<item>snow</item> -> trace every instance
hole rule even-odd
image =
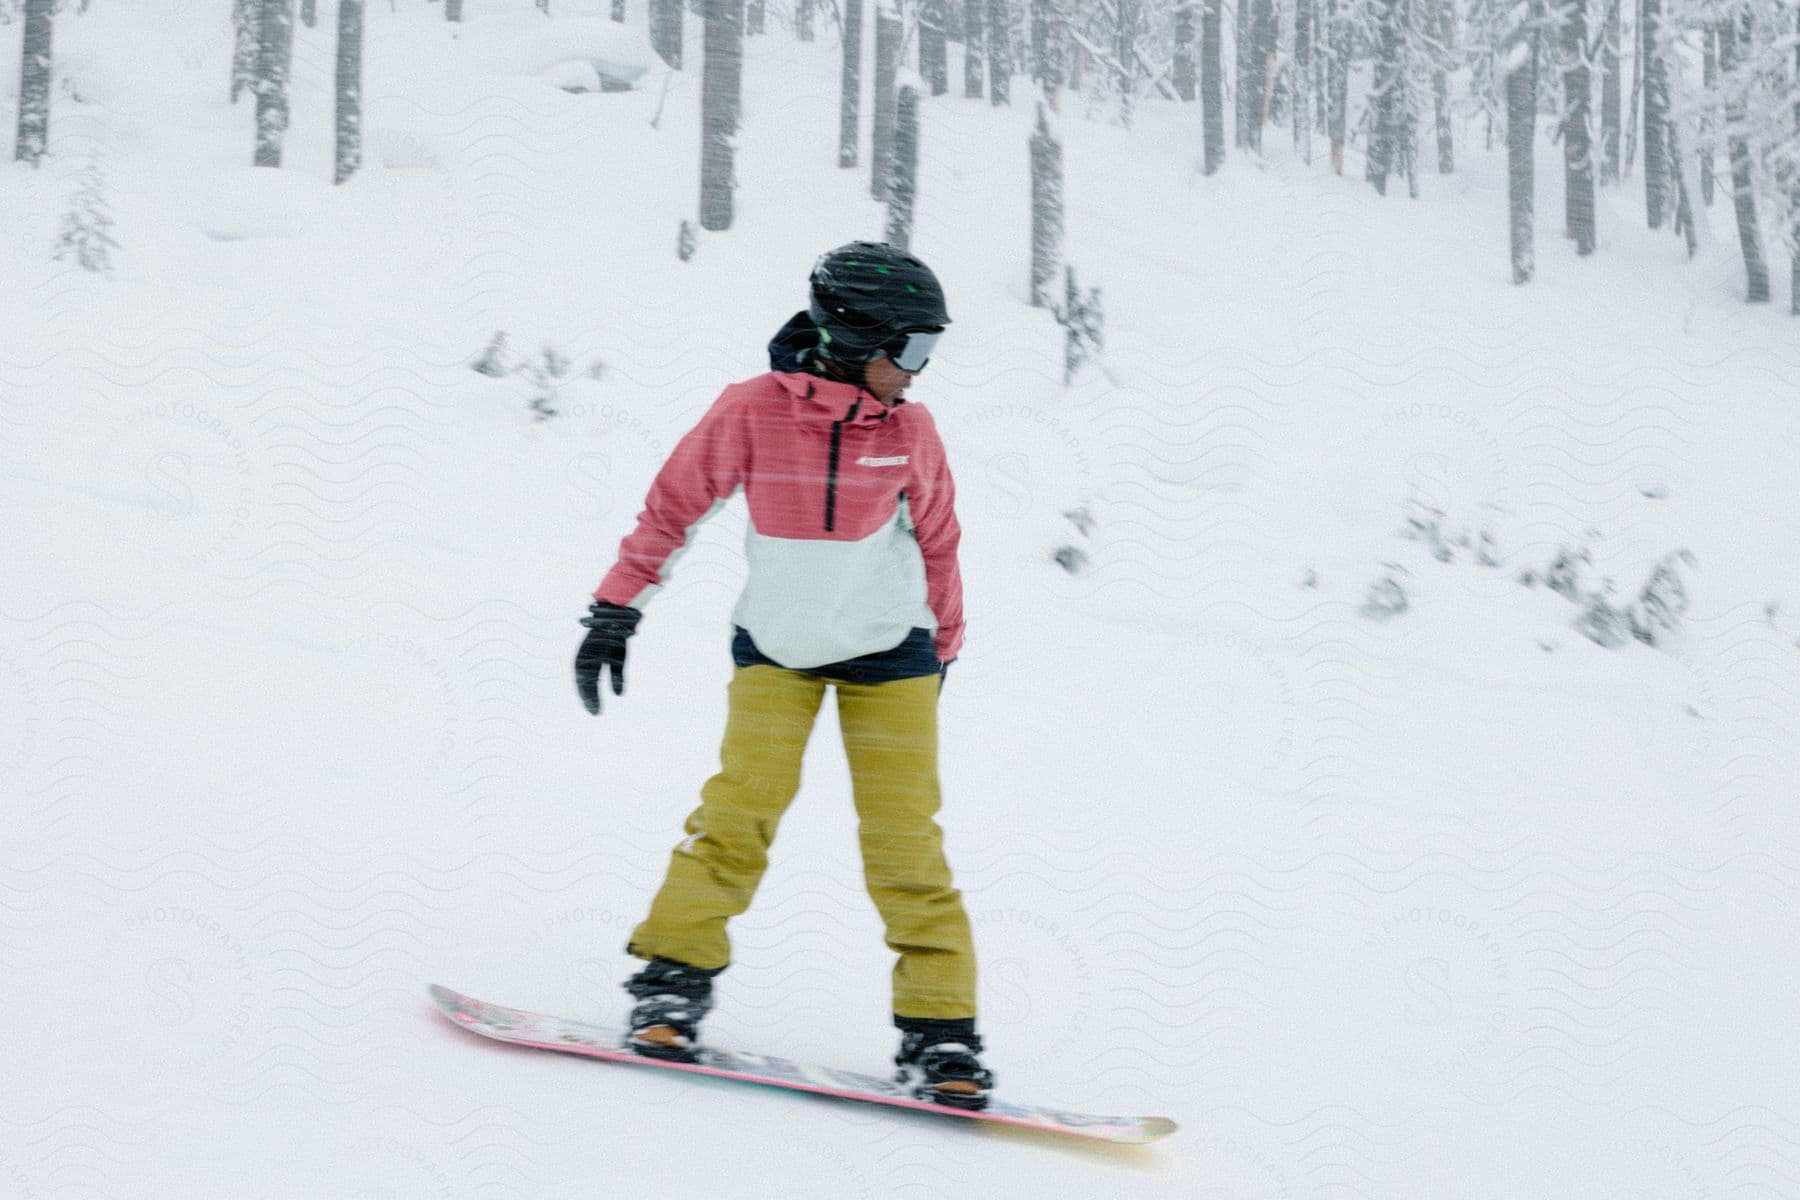
[[[474,0],[461,30],[417,0],[368,5],[366,167],[331,188],[331,21],[299,29],[285,169],[253,172],[250,104],[227,105],[228,6],[221,0],[64,13],[55,44],[94,81],[81,102],[60,94],[43,169],[0,168],[5,339],[0,345],[0,787],[0,962],[19,999],[0,1102],[0,1194],[121,1198],[1044,1195],[1255,1197],[1785,1195],[1800,1172],[1793,1038],[1800,632],[1798,343],[1782,305],[1747,308],[1727,204],[1700,261],[1642,223],[1638,180],[1601,191],[1600,249],[1584,262],[1561,240],[1559,149],[1541,146],[1537,281],[1509,284],[1503,150],[1459,128],[1459,170],[1411,201],[1298,162],[1282,137],[1201,177],[1198,110],[1145,101],[1129,134],[1064,104],[1070,261],[1105,294],[1107,360],[1065,389],[1058,327],[1026,305],[1029,106],[924,97],[916,250],[944,278],[955,323],[911,394],[935,413],[958,476],[971,632],[942,698],[946,836],[982,950],[983,1028],[1003,1091],[1029,1102],[1174,1117],[1183,1130],[1154,1148],[1123,1152],[477,1044],[430,1012],[425,984],[590,1020],[623,1013],[624,946],[717,754],[744,514],[733,506],[708,525],[632,642],[628,692],[589,718],[569,680],[579,615],[660,462],[724,384],[754,374],[820,250],[883,229],[864,165],[838,171],[835,43],[750,39],[734,227],[676,261],[676,227],[697,205],[698,78],[650,67],[629,92],[565,94],[538,73],[600,52],[606,5]],[[707,1031],[719,1044],[870,1071],[891,1055],[886,953],[858,872],[846,772],[829,704]],[[1515,576],[1586,538],[1622,601],[1675,549],[1696,556],[1686,628],[1668,645],[1602,649],[1574,630],[1575,604]],[[48,253],[77,171],[97,158],[118,220],[114,278],[89,277]],[[549,343],[574,363],[551,422],[532,421],[526,382],[467,370],[497,329],[521,358]],[[1410,501],[1444,510],[1445,533],[1490,526],[1503,566],[1400,536]],[[1410,606],[1386,621],[1359,615],[1372,582],[1393,574]],[[1090,556],[1074,577],[1048,561],[1064,540]],[[1061,514],[1091,509],[1091,538]]]

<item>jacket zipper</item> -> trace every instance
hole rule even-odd
[[[835,518],[835,496],[843,426],[854,418],[860,406],[859,397],[843,418],[833,423],[830,445],[824,516],[824,530],[829,532],[834,530]]]

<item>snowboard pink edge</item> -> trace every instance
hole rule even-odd
[[[918,1100],[900,1093],[889,1081],[873,1076],[801,1064],[778,1058],[703,1048],[701,1062],[689,1064],[646,1058],[623,1047],[619,1033],[595,1025],[489,1004],[434,984],[429,989],[431,997],[443,1014],[465,1030],[496,1041],[599,1059],[667,1069],[964,1118],[982,1122],[992,1122],[1114,1143],[1141,1144],[1157,1140],[1175,1131],[1177,1125],[1167,1118],[1098,1116],[992,1100],[984,1111],[973,1112]]]

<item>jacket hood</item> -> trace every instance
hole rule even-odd
[[[801,416],[829,424],[846,420],[855,425],[872,425],[884,420],[893,409],[883,405],[873,393],[855,384],[828,378],[818,373],[814,354],[819,342],[819,331],[808,311],[803,310],[793,315],[768,343],[771,367],[782,387],[799,403]]]

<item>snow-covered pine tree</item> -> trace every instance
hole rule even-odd
[[[82,169],[62,221],[53,255],[57,260],[74,262],[84,270],[104,275],[112,274],[111,251],[120,248],[111,234],[115,223],[107,202],[104,176],[96,164],[91,163]]]
[[[1051,308],[1053,284],[1063,261],[1064,213],[1064,183],[1061,144],[1050,127],[1046,105],[1041,100],[1038,106],[1038,122],[1030,141],[1031,183],[1031,305]]]
[[[704,32],[701,114],[700,226],[714,232],[729,229],[733,219],[734,149],[740,100],[744,13],[744,0],[706,0]]]
[[[337,54],[335,80],[336,107],[334,169],[334,183],[342,184],[360,168],[362,159],[362,50],[364,19],[364,0],[338,0]]]
[[[49,125],[52,70],[53,0],[25,0],[22,43],[15,159],[36,167],[47,150]]]

